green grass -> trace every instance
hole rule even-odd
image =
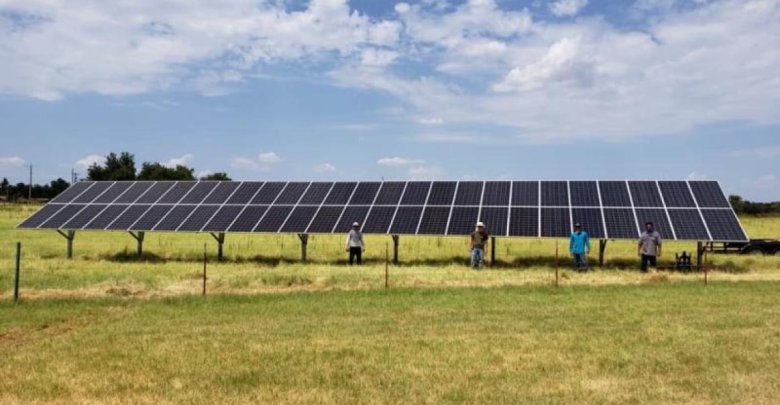
[[[369,236],[368,265],[358,269],[343,265],[342,235],[310,237],[308,265],[297,262],[300,246],[295,236],[227,235],[225,263],[209,263],[209,297],[200,297],[203,243],[207,243],[212,260],[216,245],[208,235],[148,234],[144,259],[134,258],[134,239],[123,233],[77,233],[74,260],[65,260],[65,240],[52,231],[20,231],[13,228],[35,207],[0,205],[0,403],[140,403],[353,402],[376,403],[639,402],[772,403],[780,396],[780,257],[709,256],[709,285],[704,286],[702,273],[659,272],[645,275],[637,273],[634,243],[609,242],[607,266],[584,275],[561,269],[561,288],[553,287],[556,240],[499,239],[498,267],[479,272],[465,268],[466,241],[461,238],[401,237],[401,266],[389,266],[391,290],[384,290],[384,256],[389,237]],[[742,218],[751,237],[780,237],[780,218]],[[11,304],[14,242],[23,242],[22,303]],[[667,243],[664,264],[670,264],[673,252],[694,249],[692,243]]]
[[[485,289],[446,289],[296,293],[283,295],[182,297],[154,300],[85,299],[31,301],[15,308],[6,302],[0,308],[0,350],[4,351],[0,369],[0,402],[184,402],[189,403],[290,402],[449,403],[564,402],[632,403],[657,402],[771,403],[780,397],[780,309],[777,302],[780,284],[774,283],[718,283],[707,286],[689,283],[630,286],[520,287]]]

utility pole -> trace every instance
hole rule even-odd
[[[29,178],[28,197],[28,203],[32,203],[32,186],[33,170],[33,166],[31,163],[29,166]]]

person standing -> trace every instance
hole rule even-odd
[[[575,271],[588,271],[587,255],[590,250],[590,242],[588,233],[582,230],[582,225],[578,222],[575,226],[575,230],[571,233],[570,242],[570,252],[574,259]]]
[[[662,244],[662,240],[660,235],[654,228],[654,224],[648,221],[645,225],[645,229],[640,238],[638,246],[638,253],[641,258],[641,271],[645,274],[648,270],[648,266],[655,268],[657,263],[657,257],[661,256]]]
[[[360,225],[358,222],[354,222],[351,229],[348,234],[346,240],[346,250],[349,254],[349,265],[352,266],[356,260],[357,265],[362,265],[362,254],[365,250],[365,244],[362,232],[360,232]]]
[[[489,236],[484,223],[480,221],[476,224],[476,229],[470,236],[469,244],[470,254],[470,262],[471,268],[476,268],[481,269],[484,264],[484,254],[487,249]]]

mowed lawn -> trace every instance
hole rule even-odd
[[[632,403],[641,402],[774,403],[780,395],[780,283],[718,283],[707,286],[691,283],[661,283],[638,286],[412,289],[299,293],[251,296],[183,297],[149,300],[91,299],[67,300],[34,300],[15,307],[5,302],[0,306],[0,402],[197,403],[278,402],[356,403],[482,403],[563,402]]]

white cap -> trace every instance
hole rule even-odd
[[[355,222],[351,225],[354,227],[358,227],[361,225],[357,222]]]
[[[479,221],[476,226],[479,227],[485,227],[485,224],[483,222]]]

